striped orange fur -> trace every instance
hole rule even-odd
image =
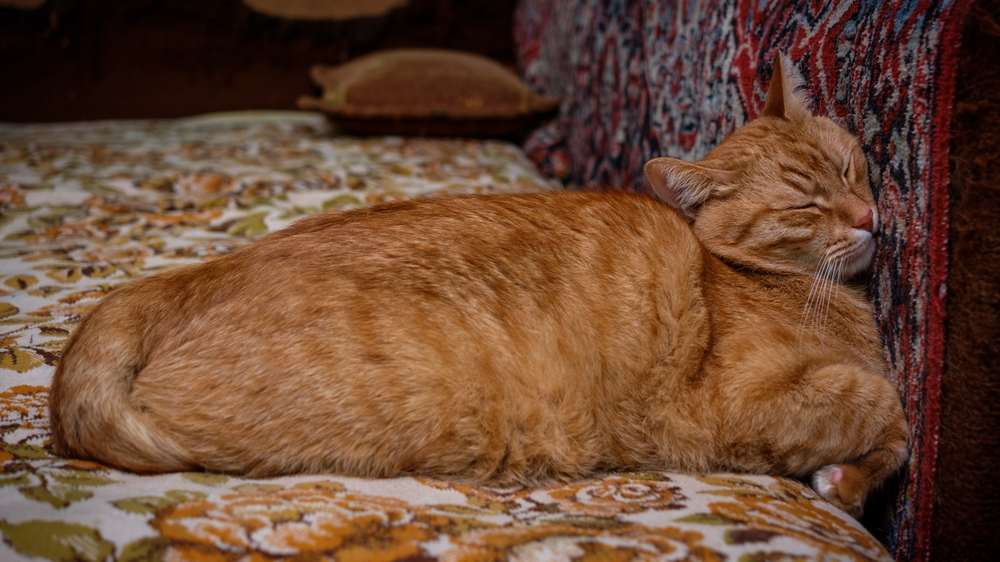
[[[257,476],[326,471],[363,476],[414,474],[499,482],[578,478],[609,469],[734,470],[811,477],[819,494],[857,514],[867,493],[906,459],[906,429],[897,392],[888,380],[870,307],[860,290],[844,282],[870,265],[877,218],[858,141],[828,119],[812,116],[799,97],[787,67],[777,66],[764,115],[734,133],[701,162],[652,159],[645,172],[662,201],[621,193],[561,193],[425,200],[315,216],[220,259],[143,279],[115,291],[86,318],[65,349],[51,392],[51,419],[56,450],[140,472],[204,469]]]

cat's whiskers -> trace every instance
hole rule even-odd
[[[833,297],[838,287],[843,270],[847,260],[846,260],[844,255],[833,259],[834,263],[833,273],[830,277],[829,286],[829,290],[826,296],[826,300],[823,315],[822,325],[826,325],[827,321],[829,317],[829,313]]]
[[[810,323],[810,318],[816,310],[817,300],[820,293],[820,288],[825,278],[826,273],[830,267],[831,263],[829,259],[830,253],[829,249],[821,259],[818,264],[811,283],[810,290],[805,302],[801,319],[797,331],[801,337],[802,330]]]
[[[838,262],[836,257],[829,257],[828,260],[829,265],[824,273],[824,277],[821,281],[820,289],[818,293],[815,311],[815,329],[818,336],[824,324],[823,320],[827,303],[827,299],[829,294],[829,288],[832,281],[835,269]]]
[[[811,288],[810,293],[807,297],[802,319],[804,327],[808,327],[811,322],[812,318],[817,302],[817,300],[822,282],[825,277],[825,273],[829,266],[829,262],[825,255],[818,269],[814,276]]]
[[[799,321],[797,325],[796,333],[801,339],[801,334],[803,330],[808,323],[810,305],[817,287],[820,271],[825,264],[825,258],[818,261],[816,269],[811,276],[810,290],[805,300],[802,313]]]

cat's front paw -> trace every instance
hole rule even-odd
[[[812,487],[818,494],[828,501],[856,518],[860,517],[863,511],[864,501],[868,485],[861,470],[851,465],[837,464],[839,465],[828,465],[815,472],[812,479]]]

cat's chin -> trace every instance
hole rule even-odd
[[[858,244],[857,248],[849,257],[845,264],[842,279],[850,279],[868,270],[873,262],[875,251],[875,245],[874,238],[868,233],[864,233],[868,235]]]

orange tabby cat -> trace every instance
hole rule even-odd
[[[840,282],[870,265],[876,221],[863,153],[855,139],[828,119],[813,116],[795,93],[795,80],[778,63],[763,116],[740,129],[697,164],[660,157],[647,163],[646,174],[657,193],[694,221],[653,199],[629,194],[565,193],[425,200],[312,217],[223,258],[147,278],[117,290],[100,304],[73,335],[56,374],[50,399],[56,450],[140,472],[204,469],[257,476],[326,471],[365,476],[416,474],[500,482],[577,478],[608,469],[730,470],[813,477],[814,488],[827,499],[857,515],[867,492],[906,460],[906,428],[897,392],[887,378],[870,306],[859,291]]]

